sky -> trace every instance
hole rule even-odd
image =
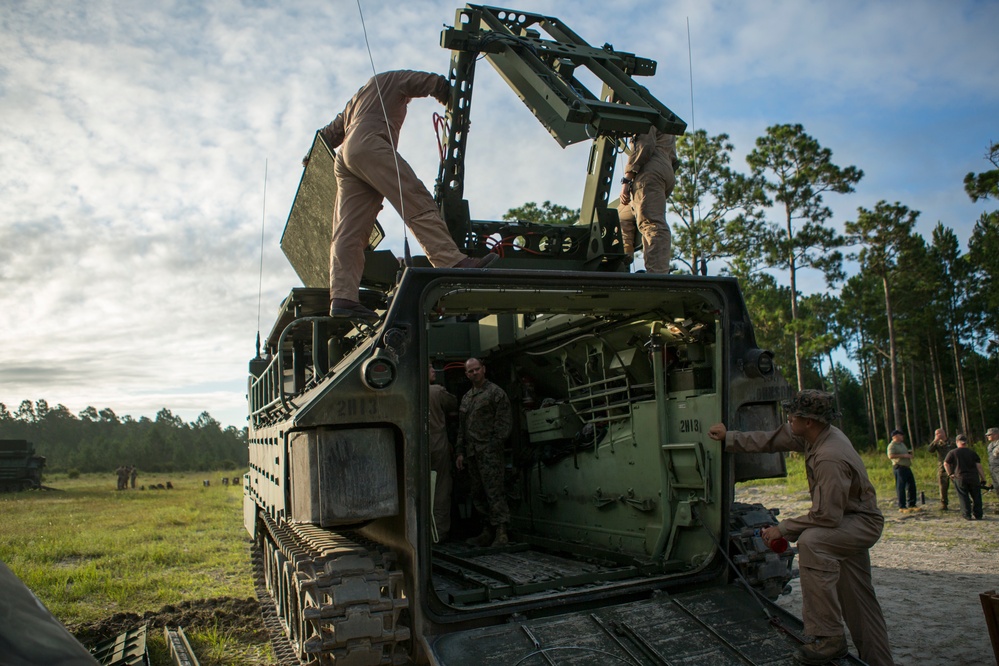
[[[281,301],[300,281],[279,249],[279,242],[315,131],[330,121],[373,71],[406,69],[446,72],[450,54],[439,46],[441,28],[454,23],[457,2],[349,0],[164,0],[155,4],[116,0],[5,0],[0,6],[0,398],[12,412],[24,399],[65,405],[74,414],[89,406],[139,418],[165,409],[191,423],[205,410],[225,427],[246,425],[246,377],[258,330],[266,337]],[[975,221],[996,202],[972,203],[963,190],[963,175],[992,168],[984,158],[990,141],[999,141],[999,50],[995,44],[999,1],[917,0],[621,1],[525,2],[512,8],[559,18],[593,46],[606,44],[659,62],[657,75],[639,81],[694,129],[731,136],[734,169],[747,172],[745,157],[772,124],[799,123],[843,166],[857,166],[866,174],[852,194],[827,196],[837,228],[883,199],[921,212],[916,229],[928,237],[938,221],[954,229],[965,248]],[[475,219],[498,219],[509,209],[530,201],[580,206],[588,146],[561,148],[484,60],[478,66],[468,143],[466,196]],[[431,189],[439,161],[431,116],[442,108],[431,99],[412,102],[399,150]],[[392,211],[379,217],[388,234],[385,246],[401,253],[403,224]],[[803,293],[826,289],[819,276],[804,277]]]

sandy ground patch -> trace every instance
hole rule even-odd
[[[980,521],[964,521],[957,509],[958,501],[952,488],[949,511],[940,511],[937,493],[933,488],[933,497],[926,491],[926,503],[916,512],[899,512],[892,498],[878,498],[886,520],[884,533],[871,552],[874,584],[886,618],[894,660],[898,666],[952,666],[956,664],[981,665],[996,664],[979,597],[980,593],[999,589],[999,499],[992,492],[984,496],[985,518]],[[780,517],[789,517],[806,513],[810,503],[807,493],[788,495],[781,485],[738,490],[737,500],[781,509]],[[792,593],[779,599],[779,604],[800,617],[801,597],[797,579],[792,582]]]

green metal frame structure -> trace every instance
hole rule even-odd
[[[633,76],[653,76],[657,62],[613,49],[609,44],[594,48],[556,17],[472,4],[456,11],[455,25],[442,31],[441,46],[453,51],[449,71],[452,91],[447,116],[447,142],[436,185],[436,199],[456,243],[472,254],[484,254],[497,239],[515,239],[514,258],[524,265],[548,258],[564,269],[620,270],[622,255],[616,211],[609,207],[614,162],[624,139],[655,127],[672,134],[683,135],[687,124],[634,80]],[[464,197],[465,167],[476,62],[484,56],[562,147],[588,140],[592,143],[579,223],[571,227],[472,220]],[[583,79],[599,81],[601,89],[597,95],[589,89]]]

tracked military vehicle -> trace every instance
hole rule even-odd
[[[656,62],[606,46],[594,48],[554,17],[468,4],[442,34],[441,45],[452,51],[448,135],[436,188],[437,200],[457,245],[473,257],[495,250],[503,256],[488,269],[436,269],[417,257],[407,265],[373,239],[366,260],[361,301],[381,316],[376,324],[330,318],[327,266],[334,184],[331,151],[317,133],[281,243],[302,282],[282,303],[273,327],[249,369],[250,472],[244,478],[246,528],[262,551],[264,575],[289,639],[301,664],[666,664],[787,663],[800,638],[801,624],[771,603],[792,579],[793,548],[779,555],[765,547],[756,532],[776,522],[775,511],[734,501],[736,481],[785,475],[780,455],[731,455],[705,433],[718,420],[736,429],[774,428],[781,422],[777,402],[789,394],[769,352],[757,346],[746,305],[733,278],[630,273],[610,195],[614,162],[624,138],[656,128],[682,135],[686,124],[633,79],[655,74]],[[472,220],[462,191],[475,62],[489,61],[561,145],[592,141],[580,222],[571,226]],[[469,388],[460,364],[477,356],[513,403],[514,427],[505,449],[506,491],[512,514],[508,545],[475,547],[460,539],[435,543],[427,417],[429,370],[457,397]],[[466,496],[456,491],[453,535],[475,535],[481,526]],[[603,84],[595,95],[579,79],[584,69]]]
[[[46,458],[35,454],[34,444],[25,440],[0,439],[0,492],[10,492],[41,488],[42,472],[46,462]]]

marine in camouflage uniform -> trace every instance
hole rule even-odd
[[[485,367],[478,359],[472,358],[465,363],[466,373],[474,386],[463,396],[459,410],[459,429],[456,447],[456,465],[459,470],[468,467],[473,503],[477,510],[488,518],[488,522],[479,536],[469,541],[475,546],[503,545],[508,542],[506,530],[510,517],[504,486],[504,443],[512,429],[512,410],[508,396],[495,384],[485,379]]]
[[[946,433],[942,428],[935,431],[935,438],[927,447],[930,452],[937,454],[938,464],[938,481],[940,493],[941,506],[941,510],[948,510],[948,499],[950,480],[943,463],[948,453],[956,447],[949,440]]]
[[[987,447],[987,458],[993,482],[993,488],[995,493],[999,494],[999,428],[995,427],[991,427],[986,431]]]

